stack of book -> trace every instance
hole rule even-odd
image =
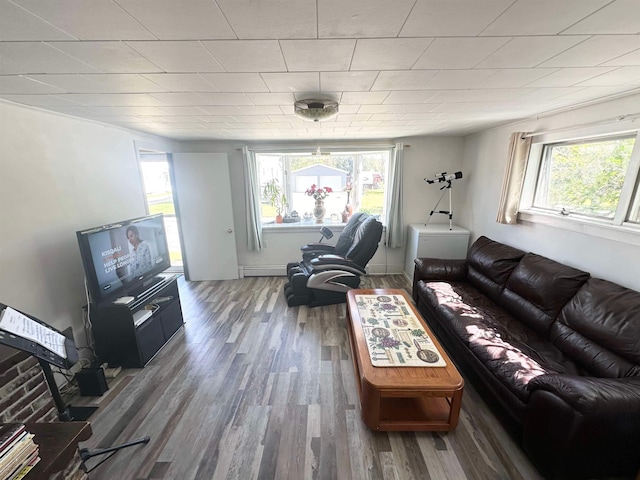
[[[0,480],[17,480],[23,478],[40,460],[38,447],[33,440],[34,435],[30,433],[26,430],[25,425],[18,424],[0,425]]]

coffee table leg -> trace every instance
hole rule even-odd
[[[380,412],[380,406],[381,396],[379,391],[367,382],[363,380],[362,385],[362,389],[361,404],[363,421],[368,427],[374,430],[379,430]]]
[[[449,429],[451,430],[455,428],[458,423],[463,391],[462,387],[460,390],[455,391],[451,401],[449,419]]]

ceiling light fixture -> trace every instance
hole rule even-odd
[[[295,114],[304,120],[316,122],[327,120],[334,117],[338,114],[338,103],[334,101],[330,100],[304,99],[294,103]]]

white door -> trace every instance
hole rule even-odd
[[[238,267],[232,206],[229,168],[227,155],[223,153],[182,153],[173,155],[173,167],[185,258],[185,270],[190,281],[238,279]]]

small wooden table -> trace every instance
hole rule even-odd
[[[348,330],[363,420],[367,426],[374,430],[395,431],[449,431],[457,426],[464,385],[464,381],[412,302],[403,290],[385,289],[356,290],[347,292]],[[398,367],[374,367],[371,362],[367,345],[367,340],[363,331],[356,299],[358,295],[402,296],[431,339],[441,356],[446,362],[446,367],[416,367],[412,366]]]

